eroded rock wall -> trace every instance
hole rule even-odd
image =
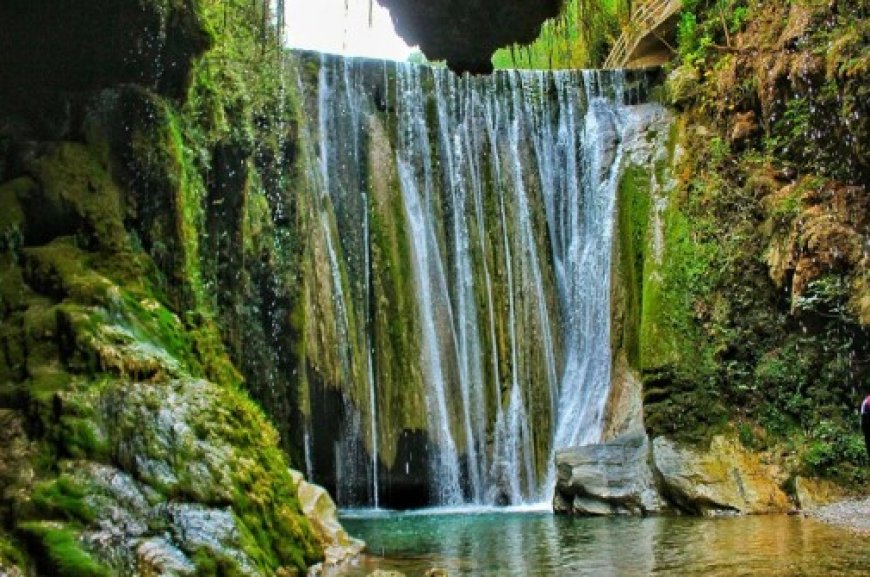
[[[824,477],[857,492],[867,485],[866,460],[854,415],[867,379],[866,353],[870,344],[866,322],[867,168],[866,140],[868,117],[864,106],[867,72],[866,20],[855,6],[845,4],[772,6],[752,3],[735,9],[733,32],[723,31],[717,15],[700,6],[685,18],[698,24],[694,34],[682,39],[664,94],[678,114],[663,160],[654,174],[627,174],[623,181],[624,202],[620,204],[613,311],[616,373],[629,376],[612,390],[609,433],[616,435],[635,412],[642,389],[644,428],[658,443],[676,443],[676,454],[720,462],[724,445],[719,436],[740,441],[742,451],[769,465],[756,470],[797,502],[808,501],[795,488],[795,478]],[[756,505],[733,507],[739,511],[770,508],[762,498]],[[723,51],[702,46],[704,38],[730,47]]]

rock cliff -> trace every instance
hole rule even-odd
[[[868,210],[866,185],[868,116],[865,105],[870,57],[866,41],[866,16],[850,3],[801,3],[782,6],[754,3],[732,5],[724,16],[701,2],[682,14],[680,41],[663,94],[678,115],[665,154],[652,174],[643,171],[624,174],[620,194],[613,294],[614,384],[608,406],[608,440],[642,424],[653,441],[650,460],[664,498],[695,514],[721,508],[750,512],[784,509],[783,493],[798,505],[832,494],[827,484],[806,480],[821,477],[854,491],[867,490],[866,459],[854,414],[868,380],[867,354],[870,347],[866,309]]]

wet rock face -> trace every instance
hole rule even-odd
[[[414,0],[377,0],[389,9],[398,32],[410,44],[419,45],[429,60],[446,60],[450,68],[456,72],[487,73],[492,71],[491,56],[496,49],[514,43],[531,43],[538,35],[543,22],[558,15],[564,0],[470,0],[466,1],[446,0],[436,0],[425,2]]]
[[[35,89],[50,91],[77,91],[98,89],[121,83],[137,83],[154,88],[162,93],[177,97],[184,94],[192,59],[209,47],[210,39],[191,0],[171,3],[158,0],[33,0],[4,2],[0,7],[0,85],[21,87],[24,92]]]
[[[247,575],[264,575],[263,571],[245,551],[241,539],[241,530],[230,507],[209,507],[196,503],[182,503],[168,502],[148,485],[140,482],[115,467],[79,462],[69,466],[70,475],[92,491],[87,499],[96,512],[97,524],[82,533],[82,542],[101,557],[113,560],[113,568],[124,574],[195,575],[197,568],[195,555],[204,555],[221,560],[223,567],[236,569]],[[166,529],[155,531],[155,527]]]

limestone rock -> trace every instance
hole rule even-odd
[[[745,451],[737,441],[718,436],[713,439],[707,452],[677,446],[672,440],[658,436],[653,442],[653,456],[654,468],[660,482],[662,492],[680,508],[689,512],[707,515],[730,511],[744,513],[764,513],[785,512],[790,508],[787,497],[774,480],[775,475],[759,461],[758,457]]]
[[[832,482],[823,480],[797,476],[794,480],[793,493],[797,506],[804,511],[828,505],[840,499],[844,496],[843,490]]]
[[[644,433],[629,433],[607,443],[583,446],[559,451],[556,456],[558,476],[554,509],[557,513],[571,513],[581,515],[641,514],[660,511],[664,505],[655,490],[653,476],[648,464],[649,443]]]
[[[67,473],[78,485],[90,487],[88,502],[97,517],[95,525],[82,533],[83,541],[103,558],[112,559],[114,567],[123,573],[147,575],[173,576],[192,575],[197,571],[192,558],[201,553],[219,560],[248,575],[262,575],[261,571],[246,552],[241,540],[242,533],[230,508],[214,508],[194,503],[167,503],[163,496],[114,467],[86,462],[67,463]],[[157,534],[153,531],[154,526],[166,529]]]
[[[196,568],[184,554],[167,540],[163,538],[156,537],[142,541],[136,551],[140,573],[144,575],[179,576],[194,575]]]
[[[327,491],[319,486],[305,481],[301,473],[290,469],[290,473],[297,486],[297,492],[303,512],[311,523],[316,536],[324,550],[325,558],[323,566],[328,567],[340,564],[358,555],[365,548],[365,543],[350,536],[339,523],[337,515],[337,507]]]
[[[255,575],[262,574],[254,562],[245,552],[241,542],[241,533],[231,509],[215,509],[193,504],[178,504],[172,503],[166,507],[168,515],[171,520],[173,536],[185,551],[191,551],[194,555],[204,553],[210,557],[230,561],[243,575]]]
[[[631,369],[624,352],[620,351],[615,357],[611,387],[607,402],[602,437],[606,442],[633,431],[643,431],[643,414],[642,383],[636,372]]]

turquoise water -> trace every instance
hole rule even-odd
[[[367,575],[376,569],[400,571],[409,577],[419,576],[433,567],[445,569],[450,575],[499,576],[645,576],[831,576],[870,575],[870,539],[799,517],[761,516],[707,519],[685,518],[618,518],[592,519],[557,517],[547,512],[512,512],[440,513],[431,511],[410,513],[354,513],[343,515],[342,522],[350,534],[366,540],[368,553],[356,565],[329,572],[329,576],[353,577]]]

